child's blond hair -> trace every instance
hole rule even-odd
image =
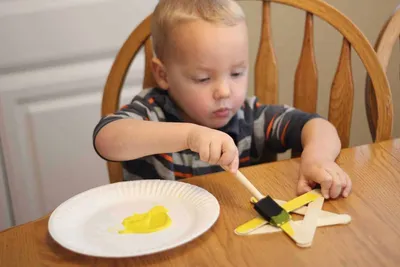
[[[157,57],[162,58],[164,47],[166,44],[168,35],[175,26],[180,23],[200,19],[212,23],[221,24],[229,26],[234,26],[245,19],[244,13],[240,6],[233,0],[160,0],[153,13],[151,30],[154,52]]]

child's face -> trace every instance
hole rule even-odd
[[[170,35],[169,43],[164,60],[166,81],[170,95],[180,108],[185,120],[213,128],[219,128],[227,124],[244,102],[247,90],[248,74],[248,41],[246,24],[243,22],[235,26],[220,26],[200,20],[179,25]]]

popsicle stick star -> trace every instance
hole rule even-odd
[[[351,217],[346,214],[338,214],[322,210],[324,199],[321,194],[319,189],[316,189],[287,202],[285,201],[274,199],[278,204],[289,213],[304,215],[303,220],[293,221],[291,220],[287,223],[278,227],[272,225],[263,218],[259,216],[241,225],[234,230],[237,235],[250,235],[274,233],[283,231],[296,242],[299,247],[307,247],[311,246],[315,233],[317,227],[319,227],[350,223]],[[254,204],[257,200],[253,197],[250,201]]]

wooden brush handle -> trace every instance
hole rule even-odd
[[[239,182],[241,182],[244,187],[255,197],[258,201],[264,198],[264,197],[254,186],[242,173],[238,170],[235,176]],[[224,169],[228,171],[227,168],[223,167]]]

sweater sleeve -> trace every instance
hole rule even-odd
[[[289,149],[296,151],[302,151],[303,149],[301,139],[302,130],[305,124],[310,120],[314,118],[321,118],[321,116],[317,114],[307,113],[290,106],[284,105],[262,105],[258,102],[254,100],[254,106],[253,108],[255,121],[259,121],[258,126],[263,128],[263,136],[265,148],[274,153],[282,153]]]

